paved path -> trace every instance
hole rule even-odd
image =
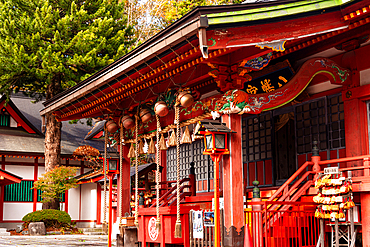
[[[43,246],[68,247],[79,246],[107,246],[107,236],[101,235],[103,236],[85,235],[54,235],[50,236],[0,236],[0,247],[7,246],[30,246],[34,247]],[[112,246],[115,246],[115,239],[112,243]]]

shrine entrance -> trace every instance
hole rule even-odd
[[[329,97],[323,97],[292,105],[282,108],[252,116],[248,116],[243,119],[243,155],[245,187],[252,188],[252,182],[257,179],[260,183],[260,187],[274,186],[278,186],[283,184],[305,161],[310,159],[312,150],[312,143],[317,140],[320,153],[321,159],[333,159],[345,157],[344,114],[343,102],[341,95],[337,94]]]

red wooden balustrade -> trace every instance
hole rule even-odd
[[[174,202],[176,205],[176,193],[177,185],[176,181],[169,181],[165,184],[170,184],[174,183],[174,185],[170,187],[167,187],[168,190],[159,198],[159,203],[160,207],[165,206],[171,206]],[[188,184],[184,184],[190,181],[190,179],[189,178],[185,178],[181,180],[180,181],[180,200],[184,198],[186,196],[190,196],[192,192],[187,192],[184,190],[188,189],[191,189],[192,185]],[[150,207],[155,207],[157,203],[154,199],[154,201]]]
[[[314,183],[313,178],[319,173],[323,173],[322,167],[333,164],[337,165],[348,162],[359,161],[363,162],[362,166],[343,167],[338,170],[344,173],[351,171],[362,171],[350,177],[352,177],[354,191],[360,190],[359,182],[365,182],[370,183],[370,155],[350,157],[321,161],[319,157],[313,157],[311,161],[305,162],[267,201],[261,202],[248,202],[247,205],[258,205],[262,206],[262,210],[245,210],[245,216],[247,228],[250,232],[253,240],[253,247],[271,246],[276,247],[294,246],[301,247],[316,246],[319,236],[319,221],[314,216],[316,205],[315,203],[296,202]],[[344,174],[348,177],[349,174]]]
[[[319,236],[319,220],[314,217],[316,207],[316,203],[294,202],[265,201],[263,202],[249,202],[248,205],[262,205],[263,210],[256,211],[245,211],[245,217],[247,229],[252,237],[253,247],[284,247],[288,246],[305,247],[312,247],[316,246]],[[272,209],[275,204],[278,208],[285,207],[289,208],[283,212],[279,210]]]

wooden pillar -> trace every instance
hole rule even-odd
[[[363,101],[355,98],[353,99],[345,100],[344,103],[345,128],[346,152],[346,156],[349,157],[358,156],[362,155],[367,154],[368,139],[367,122],[367,118],[366,103]],[[352,162],[348,162],[347,166],[351,167],[358,166],[363,166],[362,161],[354,161]],[[362,176],[363,171],[353,171],[353,177]],[[347,97],[344,92],[342,97]]]
[[[242,136],[241,115],[236,114],[222,115],[222,122],[226,124],[231,129],[237,133],[230,133],[229,144],[230,155],[223,155],[223,187],[224,209],[224,220],[225,224],[224,229],[224,246],[235,246],[233,247],[243,246],[244,236],[244,212],[243,189],[243,173],[242,150],[242,143],[241,145]],[[218,174],[214,175],[218,177]]]
[[[129,151],[129,145],[123,145],[122,156],[123,157],[122,162],[123,162],[122,167],[122,205],[118,205],[121,207],[122,216],[124,216],[126,212],[130,214],[130,209],[131,189],[130,164],[130,160],[127,156]],[[118,190],[119,192],[119,187]]]
[[[370,192],[362,192],[360,193],[361,203],[361,208],[362,228],[362,241],[363,247],[370,247],[370,208],[366,205],[370,205]]]
[[[161,164],[160,164],[163,168],[161,174],[161,182],[166,182],[167,180],[167,151],[163,150],[165,151],[161,151],[160,156],[161,154]],[[167,189],[167,185],[166,184],[162,184],[161,189]],[[162,190],[161,192],[160,190],[160,196],[161,196],[165,193],[164,191],[166,190]]]
[[[3,222],[3,215],[4,199],[4,186],[0,186],[0,222]],[[5,170],[5,155],[2,155],[1,158],[1,169]]]
[[[35,183],[38,179],[38,157],[35,157],[34,162],[34,181]],[[37,189],[33,189],[33,212],[35,212],[37,208],[37,201],[38,197],[37,193]]]

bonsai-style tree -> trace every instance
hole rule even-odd
[[[52,202],[57,203],[58,209],[61,196],[65,191],[78,186],[75,179],[73,178],[76,174],[78,168],[74,167],[58,166],[42,175],[34,184],[34,188],[42,191],[42,203]]]
[[[47,101],[65,89],[75,85],[122,56],[130,50],[135,41],[132,28],[128,25],[124,7],[125,1],[117,0],[63,0],[59,1],[45,0],[0,0],[0,93],[9,97],[13,91],[22,91],[39,101],[44,95]],[[45,168],[47,172],[60,165],[61,139],[61,130],[62,124],[58,122],[53,114],[49,113],[45,117],[46,121],[45,144]],[[43,204],[44,209],[55,208],[56,203],[52,204]]]

